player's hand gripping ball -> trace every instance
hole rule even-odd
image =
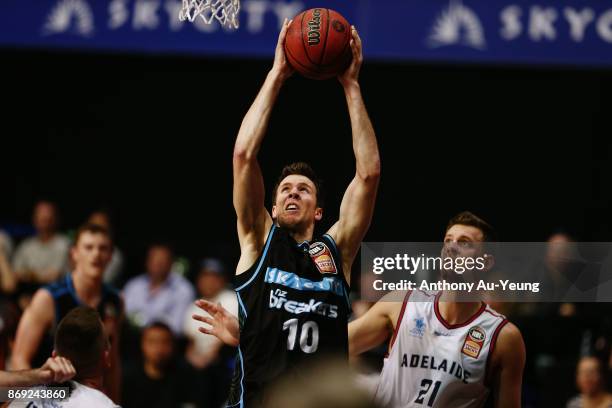
[[[352,57],[350,42],[352,37],[350,25],[344,17],[334,10],[322,8],[314,8],[303,12],[294,18],[288,30],[285,42],[285,54],[291,66],[302,75],[308,78],[320,80],[335,77],[345,71],[351,63]]]

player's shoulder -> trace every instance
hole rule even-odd
[[[63,406],[65,408],[89,407],[96,408],[116,408],[118,407],[113,401],[100,391],[72,381],[73,390],[70,397]]]
[[[514,324],[508,321],[506,321],[500,331],[498,337],[498,347],[505,346],[512,348],[520,347],[524,348],[523,338],[521,333],[518,327]]]
[[[34,294],[28,308],[40,309],[43,310],[53,306],[54,302],[54,298],[56,298],[55,294],[52,287],[48,286],[44,287],[38,289]]]
[[[51,323],[54,319],[55,315],[54,298],[51,293],[45,288],[40,288],[35,293],[25,312],[30,318],[27,320],[39,324],[46,324]]]
[[[521,333],[518,327],[509,321],[504,321],[503,326],[499,332],[494,348],[493,355],[492,357],[496,366],[511,367],[511,366],[516,368],[524,366],[526,357],[526,351],[524,341]]]

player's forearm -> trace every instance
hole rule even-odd
[[[26,387],[41,384],[44,382],[44,376],[41,369],[34,369],[32,370],[24,370],[8,372],[0,371],[0,387]]]
[[[380,160],[378,147],[374,130],[362,97],[359,84],[356,82],[345,86],[345,94],[351,121],[353,144],[353,148],[356,161],[356,171],[358,176],[365,180],[378,180],[380,173]]]
[[[11,357],[11,362],[10,367],[15,370],[27,370],[31,369],[30,358],[29,358],[21,353],[17,350],[16,349]]]
[[[268,75],[259,93],[244,118],[235,144],[234,155],[236,158],[254,160],[258,152],[266,132],[271,114],[275,103],[283,83],[283,79],[273,69]]]

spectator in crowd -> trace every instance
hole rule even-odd
[[[580,394],[570,400],[567,404],[567,408],[608,408],[612,407],[612,395],[605,390],[605,382],[603,365],[598,358],[591,356],[586,356],[581,358],[577,366],[576,379],[576,384]]]
[[[111,259],[104,273],[104,282],[111,285],[116,286],[120,280],[123,267],[123,257],[122,253],[116,245],[114,245]],[[114,231],[111,222],[110,216],[108,212],[99,209],[91,214],[88,219],[88,223],[100,226],[106,229],[112,237]]]
[[[11,294],[16,291],[17,285],[17,278],[12,269],[9,262],[9,255],[6,249],[0,244],[0,293],[7,294]],[[0,240],[2,239],[0,235]]]
[[[76,372],[74,380],[67,384],[71,390],[70,395],[67,399],[59,401],[39,400],[35,399],[26,403],[16,402],[11,403],[9,407],[45,408],[50,406],[64,408],[79,408],[84,407],[107,408],[119,408],[104,393],[104,374],[110,363],[110,348],[109,341],[99,314],[91,307],[81,306],[72,309],[59,323],[55,336],[53,357],[64,357],[72,363]]]
[[[221,262],[215,259],[205,259],[202,263],[198,274],[196,278],[196,287],[200,298],[207,300],[216,304],[220,303],[231,313],[236,317],[238,314],[238,307],[236,295],[234,291],[227,288],[228,283],[224,268]],[[207,367],[216,360],[223,345],[221,341],[214,336],[200,332],[199,328],[202,324],[191,317],[195,314],[207,314],[193,303],[184,317],[184,333],[188,341],[186,356],[188,361],[196,368],[203,369]]]
[[[13,244],[10,236],[5,232],[1,230],[0,231],[0,252],[3,252],[7,258],[8,259],[10,259],[12,255],[13,248]]]
[[[35,205],[33,216],[33,223],[36,230],[36,236],[24,240],[18,247],[15,254],[13,268],[20,281],[36,284],[46,284],[57,280],[64,271],[67,265],[67,257],[70,244],[66,237],[57,233],[57,210],[54,203],[47,201],[40,201]]]
[[[122,403],[124,408],[140,407],[155,408],[170,408],[183,406],[187,404],[194,404],[196,394],[202,391],[193,386],[193,375],[187,364],[175,356],[175,339],[172,331],[169,326],[161,322],[154,322],[143,329],[141,339],[142,363],[126,369],[123,384],[123,392]]]
[[[103,274],[110,259],[112,251],[112,241],[106,230],[98,226],[89,224],[79,228],[71,253],[75,271],[53,284],[38,290],[35,294],[30,305],[26,310],[18,326],[11,368],[16,369],[29,369],[33,361],[40,361],[40,357],[35,359],[36,354],[46,356],[50,351],[45,342],[63,317],[76,307],[84,305],[97,309],[104,323],[111,342],[110,353],[112,364],[105,374],[105,382],[108,395],[116,401],[118,400],[120,379],[119,343],[120,325],[123,313],[123,306],[119,294],[102,282]]]
[[[133,278],[127,282],[123,293],[126,304],[126,312],[131,323],[142,328],[156,321],[164,322],[170,327],[175,335],[182,335],[183,324],[185,314],[194,299],[195,295],[192,285],[182,276],[172,271],[174,257],[171,249],[167,245],[155,244],[150,247],[148,253],[146,261],[146,273]]]

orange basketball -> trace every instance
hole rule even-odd
[[[290,65],[298,72],[308,78],[320,80],[329,78],[339,75],[350,65],[352,54],[350,45],[351,35],[351,27],[345,18],[334,10],[322,8],[314,8],[303,12],[294,18],[288,29],[285,44],[285,52]]]

